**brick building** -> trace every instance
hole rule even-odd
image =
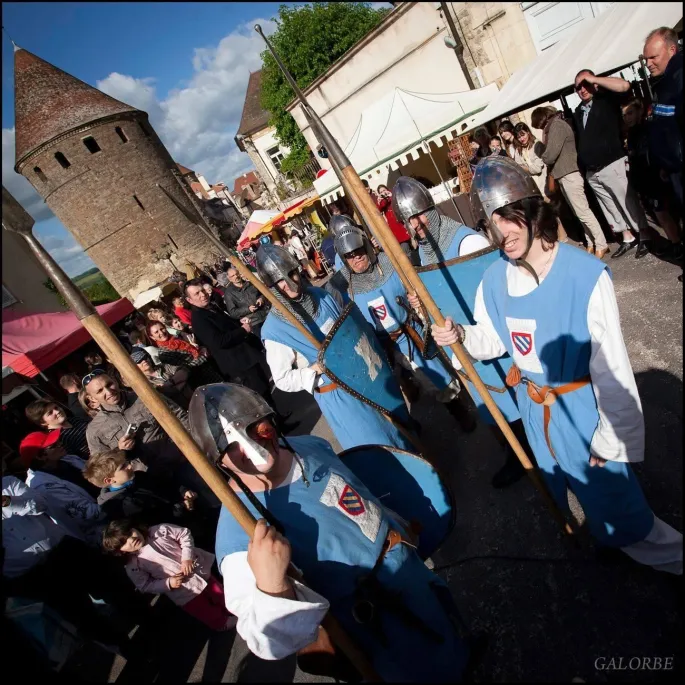
[[[26,178],[120,294],[131,298],[169,277],[169,262],[155,257],[165,244],[177,246],[171,258],[182,268],[186,260],[201,262],[211,259],[212,246],[194,223],[200,221],[196,209],[177,179],[180,175],[173,160],[150,124],[146,113],[110,97],[23,49],[15,47],[15,103],[16,171]]]

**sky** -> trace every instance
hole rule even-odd
[[[259,22],[267,35],[275,29],[274,19],[281,3],[144,3],[62,3],[3,3],[3,25],[16,44],[115,98],[147,112],[153,126],[175,160],[205,176],[209,183],[225,182],[230,188],[235,178],[254,167],[246,153],[239,152],[233,140],[240,121],[249,74],[261,68],[262,41],[252,28]],[[36,220],[35,234],[71,277],[95,266],[26,180],[14,172],[14,104],[13,45],[3,31],[2,50],[2,182]]]

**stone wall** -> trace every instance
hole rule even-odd
[[[45,199],[47,204],[121,295],[133,298],[140,292],[154,286],[170,275],[171,266],[168,261],[156,259],[154,255],[171,237],[177,246],[175,262],[182,268],[185,258],[199,263],[211,257],[211,245],[193,222],[196,211],[172,174],[175,163],[143,113],[126,113],[97,122],[55,139],[25,160],[19,170]],[[100,149],[93,153],[83,140],[92,137]],[[157,185],[165,188],[186,211],[181,211]]]
[[[524,15],[519,3],[503,2],[453,2],[448,4],[464,47],[464,59],[475,84],[480,85],[476,67],[480,72],[484,85],[494,82],[501,88],[515,71],[537,57],[537,53]]]

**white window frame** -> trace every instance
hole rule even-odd
[[[278,172],[280,173],[281,169],[281,164],[285,156],[281,150],[279,146],[276,145],[267,150],[266,153],[271,161],[271,162]]]

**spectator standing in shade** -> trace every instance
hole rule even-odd
[[[41,399],[33,402],[26,407],[25,414],[30,421],[44,430],[53,431],[60,430],[61,440],[68,453],[79,457],[85,460],[89,458],[90,454],[86,436],[89,420],[68,417],[64,410],[56,403],[50,400]]]
[[[532,112],[531,119],[533,127],[543,131],[543,137],[540,157],[547,166],[554,180],[558,182],[564,197],[574,213],[583,226],[587,242],[587,251],[601,259],[609,252],[605,236],[597,219],[590,207],[585,192],[585,182],[579,171],[574,130],[563,120],[562,113],[551,107],[539,107]]]
[[[187,410],[192,393],[191,387],[187,384],[191,372],[186,366],[161,363],[156,365],[148,353],[141,349],[136,349],[129,355],[151,384],[157,388],[159,392],[178,404],[183,409]]]
[[[184,303],[184,299],[181,295],[173,296],[172,302],[174,309],[174,314],[182,321],[187,325],[191,326],[191,314],[189,308],[185,307]]]
[[[647,128],[648,124],[644,120],[644,106],[642,100],[634,99],[623,108],[623,116],[626,127],[626,138],[629,161],[629,181],[638,194],[645,207],[649,207],[664,230],[670,242],[662,246],[654,245],[653,252],[658,256],[669,256],[675,259],[682,259],[681,233],[673,216],[678,216],[677,211],[669,213],[669,209],[674,210],[675,201],[669,180],[665,180],[659,172],[651,163]]]
[[[623,241],[611,258],[621,257],[636,246],[637,242],[632,232],[638,233],[640,237],[635,256],[639,259],[648,253],[652,233],[636,192],[629,184],[627,176],[627,156],[623,146],[622,129],[621,95],[630,91],[630,83],[622,78],[612,77],[597,77],[590,69],[583,69],[575,76],[575,89],[582,101],[574,113],[578,142],[578,161],[599,201],[603,211],[617,238]]]
[[[490,156],[508,156],[506,151],[503,148],[503,144],[502,139],[498,136],[493,136],[490,141],[489,145],[490,151]]]
[[[239,324],[214,304],[198,279],[186,283],[185,288],[186,300],[191,305],[193,330],[200,345],[207,348],[227,381],[242,384],[254,390],[272,404],[271,392],[268,377],[265,372],[266,360],[259,341],[251,332],[250,324]]]
[[[81,380],[75,373],[69,373],[62,376],[59,381],[60,385],[67,393],[67,408],[75,418],[90,420],[90,417],[81,406],[78,399],[81,388]]]
[[[159,350],[148,343],[149,342],[146,338],[146,332],[144,331],[136,330],[129,333],[129,339],[132,347],[132,351],[139,349],[147,352],[153,360],[154,364],[159,364],[160,362]],[[166,328],[164,323],[155,321],[154,323],[158,325]]]
[[[377,207],[384,217],[393,234],[397,239],[401,247],[407,256],[411,256],[412,251],[411,238],[404,225],[398,221],[392,208],[392,194],[386,185],[379,185],[377,189]]]
[[[253,285],[245,281],[236,268],[230,267],[225,274],[227,278],[227,285],[224,292],[224,299],[228,315],[241,323],[248,322],[253,333],[259,338],[262,325],[270,309],[270,305]]]
[[[111,564],[101,553],[89,548],[50,517],[48,504],[41,492],[27,486],[16,477],[8,476],[2,478],[3,588],[6,596],[17,596],[37,599],[45,602],[59,612],[86,635],[106,645],[125,645],[127,640],[125,632],[114,628],[97,613],[91,597],[113,601],[115,605],[127,594],[132,595],[123,584],[119,573],[114,573]]]
[[[514,143],[515,139],[514,130],[514,126],[510,120],[504,120],[500,122],[498,129],[499,136],[502,141],[504,149],[508,157],[514,158]]]
[[[682,52],[678,50],[677,36],[674,30],[667,27],[661,27],[651,32],[646,39],[644,53],[648,69],[654,80],[653,89],[655,96],[648,128],[650,154],[654,164],[659,170],[662,178],[669,180],[680,203],[680,212],[683,207],[683,179],[682,175],[683,155],[683,130],[684,126],[682,105],[683,93],[683,59]]]

